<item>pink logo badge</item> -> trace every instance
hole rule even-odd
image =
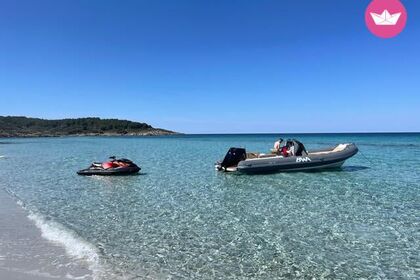
[[[395,36],[402,32],[405,27],[407,20],[407,12],[403,4],[398,0],[373,0],[369,5],[366,10],[365,15],[365,21],[368,28],[373,34],[379,37],[384,38],[390,38]]]

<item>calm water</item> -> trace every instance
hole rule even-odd
[[[306,135],[298,136],[308,148],[320,147],[342,142],[356,142],[362,153],[347,161],[341,171],[314,173],[290,173],[252,176],[216,173],[213,163],[223,157],[229,146],[245,146],[248,150],[267,151],[276,139],[274,135],[190,136],[145,138],[68,138],[6,139],[0,140],[0,155],[6,155],[0,161],[0,185],[24,204],[44,231],[58,231],[57,238],[74,253],[90,259],[98,277],[117,276],[159,279],[248,279],[301,278],[406,278],[420,277],[420,134],[402,134],[398,135]],[[129,158],[141,165],[142,175],[126,177],[82,177],[75,174],[77,170],[88,166],[90,162],[105,159],[109,154]]]

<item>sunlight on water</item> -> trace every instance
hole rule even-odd
[[[188,136],[152,138],[105,138],[9,139],[10,145],[0,145],[0,154],[8,156],[0,161],[1,173],[1,186],[24,202],[27,208],[62,225],[96,248],[89,251],[99,255],[100,261],[119,276],[159,279],[216,279],[230,279],[247,278],[272,279],[282,277],[297,278],[413,278],[418,277],[420,242],[419,237],[420,189],[420,135],[307,135],[299,137],[310,149],[344,142],[356,142],[362,153],[347,161],[341,171],[314,173],[290,173],[252,176],[216,173],[213,163],[223,157],[229,146],[243,146],[248,150],[268,151],[277,135],[238,135],[233,136]],[[75,175],[77,170],[86,167],[93,161],[103,160],[111,154],[132,159],[143,168],[139,176],[119,177],[84,177]]]

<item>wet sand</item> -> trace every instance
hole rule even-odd
[[[42,233],[28,217],[28,213],[21,207],[2,189],[0,189],[0,279],[15,280],[73,279],[92,279],[92,271],[88,270],[88,265],[78,260],[73,259],[67,255],[65,249],[61,246],[47,240],[42,237]]]

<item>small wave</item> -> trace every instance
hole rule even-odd
[[[99,255],[96,247],[82,239],[74,232],[57,222],[48,219],[42,215],[29,210],[25,207],[24,203],[19,200],[16,202],[22,207],[29,212],[28,217],[41,231],[42,237],[54,243],[61,245],[65,250],[68,255],[77,261],[85,261],[89,264],[88,268],[92,271],[93,275],[92,274],[93,279],[102,279],[105,273],[105,270],[100,263]]]
[[[31,212],[27,217],[34,222],[36,226],[40,229],[44,238],[51,241],[64,245],[65,250],[69,255],[78,259],[82,259],[86,260],[90,263],[97,264],[99,260],[99,257],[94,246],[84,241],[79,238],[73,233],[66,229],[60,224],[56,222],[46,219],[40,215]]]

